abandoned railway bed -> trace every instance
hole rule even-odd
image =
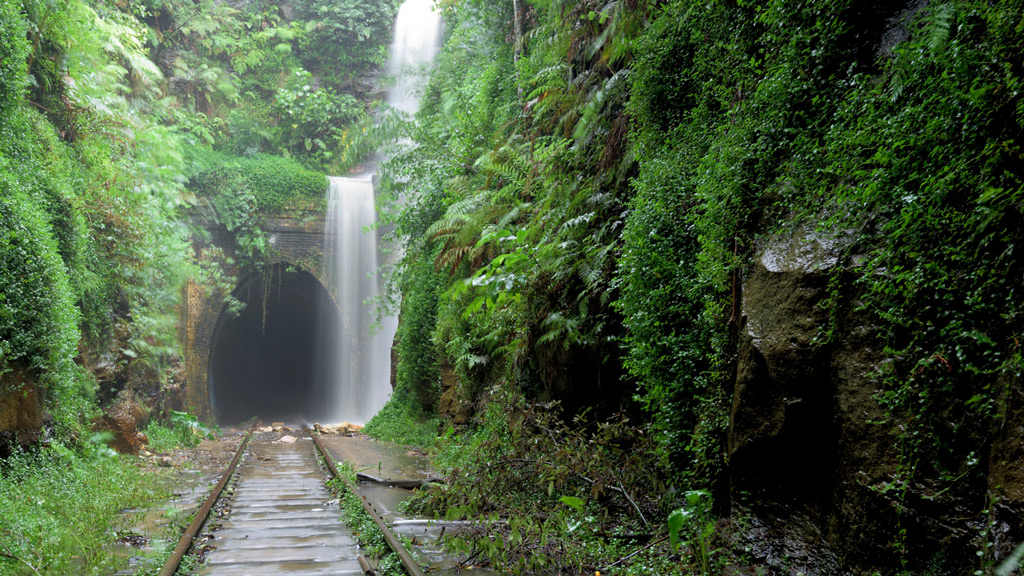
[[[184,557],[197,546],[202,547],[204,561],[197,573],[202,576],[319,575],[357,576],[374,573],[371,563],[363,556],[353,533],[341,520],[337,497],[329,491],[321,459],[327,466],[327,473],[348,483],[348,489],[359,495],[358,489],[339,474],[333,458],[316,434],[300,433],[298,437],[256,434],[250,430],[240,444],[225,472],[201,506],[160,572],[159,576],[171,576],[176,573]],[[368,501],[361,497],[364,508],[410,576],[422,576],[424,572]]]

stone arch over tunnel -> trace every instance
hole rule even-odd
[[[208,386],[214,419],[221,425],[235,425],[254,417],[267,421],[313,421],[327,418],[334,399],[328,359],[335,348],[335,324],[340,319],[329,293],[320,281],[310,273],[278,264],[264,272],[252,273],[241,281],[232,295],[244,305],[240,312],[234,313],[226,306],[221,310],[210,343],[208,367]]]

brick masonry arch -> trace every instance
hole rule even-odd
[[[214,418],[211,402],[209,375],[211,353],[218,324],[226,308],[223,295],[213,288],[190,280],[184,288],[180,336],[183,342],[185,371],[184,408],[206,422],[212,422]],[[315,212],[303,212],[262,218],[261,228],[268,234],[273,256],[267,264],[274,266],[282,264],[310,273],[331,294],[337,293],[325,276],[323,268],[323,250],[325,238],[325,227],[323,214]],[[197,260],[220,271],[224,277],[235,279],[231,288],[232,292],[261,272],[237,265],[235,236],[222,225],[202,214],[196,213],[190,219],[193,226],[192,243]]]

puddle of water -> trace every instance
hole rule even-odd
[[[499,573],[491,570],[475,567],[460,567],[461,558],[450,557],[444,550],[440,540],[442,536],[472,528],[463,524],[446,522],[431,522],[424,518],[405,515],[401,511],[401,504],[414,493],[409,490],[364,482],[358,488],[385,521],[392,525],[394,533],[412,538],[414,552],[421,562],[429,567],[429,574],[449,576],[492,576]],[[324,443],[335,458],[347,461],[355,469],[380,478],[394,480],[409,480],[430,478],[435,475],[430,468],[428,459],[424,456],[409,452],[399,446],[363,437],[323,436]]]
[[[366,483],[362,483],[358,488],[375,509],[390,526],[396,535],[408,537],[412,540],[414,552],[420,562],[428,566],[430,574],[480,576],[490,576],[498,573],[488,569],[472,567],[460,567],[461,558],[455,558],[446,553],[441,540],[444,536],[473,529],[472,523],[433,521],[420,517],[406,515],[400,512],[402,503],[411,497],[413,492],[404,489]]]
[[[126,559],[127,568],[114,574],[121,576],[135,575],[143,567],[156,566],[163,558],[167,551],[175,546],[180,535],[180,529],[198,508],[222,474],[240,440],[232,436],[219,440],[204,440],[196,448],[176,453],[176,461],[188,457],[187,461],[162,473],[156,482],[156,489],[170,495],[168,499],[154,503],[146,509],[130,509],[122,512],[123,524],[126,528],[118,532],[118,538],[111,550],[115,555]]]

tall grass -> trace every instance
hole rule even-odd
[[[116,538],[114,532],[122,521],[122,510],[140,506],[158,497],[152,477],[123,457],[112,453],[100,443],[75,451],[60,445],[16,453],[0,464],[0,575],[71,574],[85,575],[112,574],[126,561],[113,555],[108,545]]]

